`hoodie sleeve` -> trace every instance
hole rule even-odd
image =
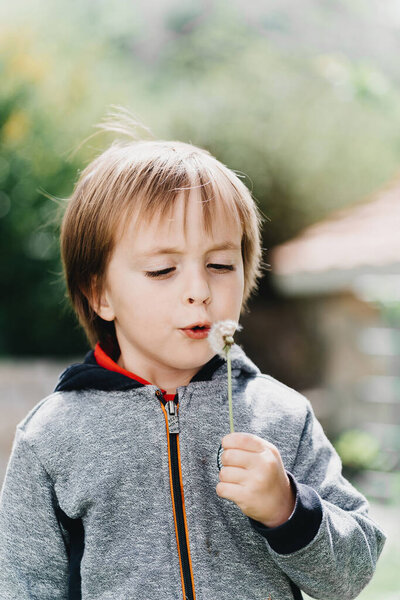
[[[295,509],[287,522],[276,528],[268,528],[255,521],[250,524],[265,538],[268,551],[275,562],[301,590],[314,598],[329,598],[333,600],[350,600],[356,597],[371,579],[386,538],[384,534],[368,515],[368,502],[341,474],[342,464],[338,455],[324,433],[322,427],[314,415],[311,405],[307,400],[307,414],[292,472],[288,474],[296,494]]]
[[[0,583],[1,597],[5,600],[68,600],[68,557],[65,543],[55,511],[56,501],[52,483],[49,476],[25,438],[24,432],[17,428],[0,498]]]

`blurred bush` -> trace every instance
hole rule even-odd
[[[370,433],[357,429],[351,429],[345,431],[339,435],[334,445],[342,461],[344,469],[349,473],[355,473],[361,470],[372,469],[376,468],[379,464],[380,445],[378,440]]]
[[[0,92],[0,251],[2,259],[0,265],[1,294],[0,299],[0,354],[59,354],[72,352],[80,337],[71,326],[71,320],[64,314],[60,304],[63,295],[60,274],[59,252],[53,222],[56,205],[39,192],[40,187],[67,193],[76,174],[77,163],[67,162],[62,154],[63,145],[58,133],[54,116],[48,113],[40,97],[40,85],[51,65],[50,56],[33,52],[31,41],[20,32],[2,40],[0,69],[3,83]]]

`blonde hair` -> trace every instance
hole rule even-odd
[[[208,151],[184,142],[155,140],[140,140],[125,142],[116,141],[84,169],[77,182],[64,214],[61,229],[61,254],[69,298],[92,347],[98,342],[111,354],[117,355],[119,350],[113,323],[101,319],[96,313],[89,298],[100,297],[105,282],[106,270],[116,242],[116,232],[134,214],[138,222],[149,222],[156,216],[163,216],[174,208],[178,195],[184,193],[184,204],[186,208],[191,188],[199,188],[205,229],[209,233],[217,209],[222,207],[241,224],[242,232],[242,253],[244,268],[244,291],[241,313],[248,311],[248,299],[256,289],[258,278],[262,277],[264,266],[262,258],[261,233],[262,216],[249,191],[236,174],[211,155]]]

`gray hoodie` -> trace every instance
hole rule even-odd
[[[18,425],[1,495],[0,512],[0,600],[253,600],[286,600],[302,598],[301,589],[314,598],[340,600],[355,598],[371,578],[386,536],[368,515],[368,502],[341,474],[341,461],[316,419],[308,399],[269,376],[263,374],[236,344],[232,349],[233,395],[235,430],[255,433],[278,447],[296,495],[296,506],[288,522],[270,529],[244,515],[234,503],[217,496],[215,489],[218,482],[217,451],[222,437],[230,431],[227,397],[227,364],[216,355],[186,386],[179,387],[174,401],[166,403],[162,390],[100,367],[91,351],[82,364],[70,366],[61,376],[55,392],[37,404]]]

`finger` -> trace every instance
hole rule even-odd
[[[237,504],[240,500],[241,496],[241,492],[243,487],[237,484],[231,483],[219,482],[216,487],[216,492],[218,496],[226,499],[231,500]]]
[[[222,445],[224,449],[233,448],[241,449],[250,452],[261,452],[265,449],[266,445],[266,441],[256,435],[244,432],[235,432],[226,435],[222,440]]]
[[[257,457],[257,453],[248,452],[243,450],[233,449],[224,450],[222,453],[221,460],[223,467],[238,467],[244,469],[249,469],[253,467]]]
[[[246,482],[248,477],[247,476],[248,471],[242,468],[232,467],[225,467],[219,471],[219,481],[226,483],[235,483],[243,486]]]

